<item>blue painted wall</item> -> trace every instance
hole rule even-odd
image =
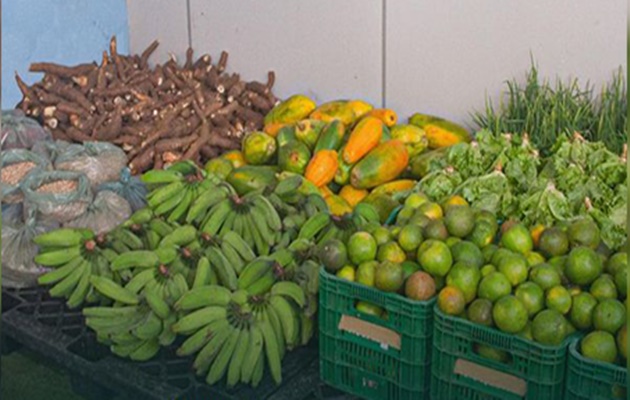
[[[46,61],[71,65],[101,59],[102,51],[108,49],[110,39],[113,34],[117,36],[118,49],[119,53],[127,53],[129,47],[127,9],[125,0],[4,0],[2,4],[2,109],[13,108],[22,97],[13,78],[16,70],[28,84],[40,80],[43,74],[27,72],[31,62]]]

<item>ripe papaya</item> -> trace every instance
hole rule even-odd
[[[354,121],[356,121],[364,116],[373,109],[372,105],[364,101],[360,100],[352,100],[347,103],[347,107],[348,107],[353,111],[354,115]]]
[[[247,165],[234,169],[227,177],[227,182],[232,185],[238,194],[242,196],[252,191],[276,184],[277,183],[276,172],[276,168],[269,166],[253,166]]]
[[[306,119],[298,122],[295,126],[295,133],[297,140],[298,140],[307,145],[310,150],[314,149],[322,131],[326,125],[325,122],[313,119]]]
[[[391,128],[391,134],[393,139],[401,140],[405,145],[411,158],[423,152],[428,146],[428,139],[425,131],[417,126],[409,124],[403,124],[397,125]]]
[[[318,188],[319,192],[320,195],[325,199],[335,194],[334,193],[328,186],[327,186],[325,185]]]
[[[319,187],[326,185],[332,181],[337,170],[338,164],[338,153],[334,150],[321,150],[315,154],[306,167],[305,177]]]
[[[446,154],[448,148],[446,147],[441,148],[422,153],[412,158],[410,162],[410,168],[412,177],[416,179],[420,179],[429,174],[432,170],[431,165],[439,162],[445,158]]]
[[[369,193],[367,190],[354,188],[352,185],[346,185],[342,187],[338,195],[342,198],[353,208],[366,197]]]
[[[395,179],[407,168],[409,159],[407,150],[403,142],[396,140],[392,140],[381,144],[376,147],[354,166],[351,172],[351,184],[356,188],[363,189],[372,188]]]
[[[329,210],[332,215],[341,216],[352,212],[352,208],[344,199],[337,195],[333,194],[325,198],[325,200],[328,206]]]
[[[277,150],[276,139],[261,131],[255,131],[248,134],[243,141],[243,153],[245,161],[249,164],[254,165],[261,165],[271,161]]]
[[[272,124],[265,125],[263,129],[264,132],[273,137],[276,137],[281,129],[285,127],[290,124],[280,123],[270,123]]]
[[[314,153],[320,150],[338,150],[342,143],[345,133],[345,127],[343,123],[339,120],[334,120],[327,125],[322,131],[316,144],[314,149]]]
[[[335,175],[334,180],[335,183],[341,186],[348,184],[350,180],[350,172],[354,164],[349,164],[344,162],[343,157],[343,151],[344,147],[338,152],[338,168]]]
[[[417,181],[408,179],[400,179],[386,183],[385,183],[374,188],[371,193],[377,194],[381,194],[392,195],[400,192],[404,192],[412,189],[416,185]]]
[[[398,117],[395,111],[390,109],[385,109],[374,109],[368,112],[366,115],[380,119],[387,127],[395,126],[398,120]]]
[[[264,117],[264,126],[276,123],[293,123],[301,120],[305,118],[316,108],[316,103],[306,96],[302,95],[294,95],[283,101],[277,105]]]
[[[326,122],[330,122],[336,119],[341,121],[348,126],[353,123],[356,117],[354,112],[348,104],[348,100],[337,100],[322,104],[315,109],[309,116],[310,119],[317,119]]]
[[[429,144],[429,148],[434,149],[451,146],[457,143],[466,142],[470,142],[472,138],[469,132],[463,127],[455,123],[436,116],[417,113],[409,117],[409,123],[423,129],[426,133]]]
[[[288,143],[291,142],[297,141],[297,137],[295,133],[295,127],[293,124],[289,124],[282,127],[279,131],[276,137],[276,141],[279,148]]]
[[[297,173],[303,175],[311,158],[311,153],[307,146],[301,142],[297,141],[292,141],[281,146],[278,151],[278,165],[281,170]]]
[[[223,154],[221,157],[231,162],[233,167],[236,168],[242,167],[242,166],[246,165],[246,163],[242,152],[238,150],[234,150]]]
[[[352,131],[349,137],[346,145],[343,150],[343,161],[349,164],[353,164],[357,162],[378,145],[383,134],[384,126],[381,120],[373,117],[365,117],[359,121]]]

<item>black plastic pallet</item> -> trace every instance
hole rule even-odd
[[[2,289],[2,352],[7,353],[17,346],[23,345],[50,359],[71,373],[71,382],[75,391],[90,399],[107,400],[116,395],[136,400],[186,400],[191,399],[234,400],[266,399],[271,400],[349,400],[353,398],[320,383],[317,341],[315,337],[308,346],[297,349],[287,355],[283,361],[283,383],[278,388],[267,375],[256,390],[243,384],[230,389],[220,384],[209,386],[191,370],[192,359],[179,357],[175,353],[178,343],[163,349],[154,359],[140,363],[122,359],[112,354],[107,347],[97,342],[94,333],[86,327],[80,310],[69,310],[62,300],[51,298],[44,288],[15,289]]]

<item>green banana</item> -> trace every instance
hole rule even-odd
[[[206,254],[208,258],[215,270],[222,284],[226,287],[231,290],[236,290],[238,283],[238,279],[235,271],[229,264],[229,262],[221,252],[217,248],[211,247],[207,250]]]
[[[215,188],[207,190],[194,200],[189,210],[186,218],[186,222],[189,223],[195,221],[203,215],[210,209],[219,202],[227,197],[227,193],[223,190]]]
[[[296,326],[297,316],[291,306],[284,297],[272,295],[269,299],[269,304],[271,308],[273,308],[281,324],[283,335],[287,345],[291,348],[295,347],[298,343],[298,330],[296,330]]]
[[[262,318],[268,320],[272,328],[276,338],[277,342],[278,351],[280,359],[283,359],[286,352],[286,348],[287,340],[284,336],[284,332],[280,318],[275,309],[269,305],[265,307]]]
[[[255,259],[245,266],[238,279],[238,283],[237,285],[239,289],[246,289],[262,277],[266,275],[269,271],[273,271],[274,265],[274,260],[269,257],[260,257]]]
[[[274,231],[278,231],[282,229],[282,222],[277,210],[273,206],[269,200],[265,197],[261,195],[256,197],[253,201],[255,206],[261,210],[261,213],[267,217],[267,222],[270,228]]]
[[[187,292],[175,303],[174,308],[177,310],[190,310],[202,307],[215,306],[226,307],[231,298],[231,291],[219,285],[208,285],[194,288]]]
[[[155,290],[144,290],[144,296],[147,303],[151,309],[159,318],[164,319],[168,318],[171,313],[170,307],[163,298],[159,296]]]
[[[51,267],[63,265],[75,258],[81,256],[82,250],[82,245],[77,245],[72,247],[59,250],[55,250],[48,252],[39,254],[34,257],[34,263],[41,265]]]
[[[166,222],[161,219],[157,218],[153,218],[149,223],[149,228],[154,231],[162,237],[166,236],[171,233],[174,229],[174,227],[170,225]]]
[[[162,321],[154,312],[150,311],[147,314],[146,319],[134,329],[133,328],[132,334],[140,339],[147,340],[157,338],[161,334],[162,330]]]
[[[124,343],[118,343],[110,345],[110,351],[114,354],[120,357],[125,358],[129,357],[130,354],[140,348],[145,342],[145,341],[135,338],[134,342]]]
[[[281,363],[281,359],[278,341],[270,322],[265,318],[260,325],[261,331],[264,341],[264,348],[266,357],[272,378],[277,385],[281,384],[282,380]]]
[[[260,355],[260,356],[255,364],[251,379],[251,384],[253,388],[257,388],[261,381],[264,373],[264,363],[265,357],[264,353]]]
[[[179,356],[187,356],[196,353],[206,345],[217,332],[226,328],[229,324],[225,318],[221,318],[210,322],[206,325],[202,327],[184,341],[181,346],[177,349],[176,354]]]
[[[180,220],[184,216],[188,210],[194,198],[196,190],[190,187],[185,188],[185,193],[182,199],[173,210],[167,218],[167,222],[176,222]]]
[[[299,231],[298,238],[311,239],[315,237],[324,228],[329,225],[330,221],[330,215],[326,213],[319,213],[309,218],[304,224]]]
[[[117,334],[111,335],[110,336],[111,340],[115,343],[120,344],[130,344],[139,342],[140,340],[134,336],[129,332],[125,332]]]
[[[244,219],[244,223],[248,226],[253,238],[256,249],[258,254],[265,256],[269,254],[270,248],[268,241],[264,238],[262,234],[258,229],[253,219],[252,214],[246,215]]]
[[[195,227],[191,225],[185,225],[176,228],[169,234],[163,237],[162,241],[160,243],[160,247],[165,246],[169,246],[173,245],[178,246],[184,246],[192,242],[196,239],[197,235],[197,231]]]
[[[176,193],[171,197],[158,205],[154,209],[155,215],[160,216],[164,215],[173,211],[183,200],[187,192],[183,186],[180,191]]]
[[[61,228],[45,233],[41,234],[33,238],[33,242],[40,247],[61,248],[65,248],[77,246],[88,240],[93,239],[95,235],[92,231],[85,229]]]
[[[146,361],[152,358],[159,352],[160,346],[158,339],[155,338],[150,340],[145,341],[139,348],[130,353],[129,358],[134,361]]]
[[[155,214],[160,215],[155,212],[157,207],[161,205],[165,202],[178,195],[182,193],[184,188],[184,183],[180,181],[176,181],[168,184],[157,189],[151,193],[147,197],[147,203],[150,208],[153,209]]]
[[[156,250],[159,246],[159,244],[161,240],[161,236],[156,232],[152,230],[148,230],[145,234],[145,240],[146,248],[149,250]]]
[[[123,223],[123,227],[129,227],[132,225],[143,225],[148,223],[154,216],[153,211],[149,208],[144,208],[136,211],[132,214],[128,220]]]
[[[237,329],[228,339],[221,348],[210,368],[210,369],[206,378],[206,382],[211,385],[219,381],[224,375],[235,350],[240,334]]]
[[[80,306],[84,302],[90,288],[90,278],[92,274],[92,266],[90,262],[84,261],[79,268],[83,268],[82,275],[76,287],[68,299],[67,304],[70,309],[75,308]]]
[[[270,255],[270,256],[274,261],[284,268],[294,260],[294,255],[292,251],[287,249],[279,249]]]
[[[161,346],[170,346],[176,339],[177,335],[172,329],[172,325],[177,321],[177,317],[175,313],[171,313],[167,318],[163,320],[163,329],[158,339]]]
[[[209,234],[213,236],[217,234],[221,226],[224,222],[228,215],[232,212],[231,207],[231,200],[227,198],[220,202],[216,205],[209,211],[208,216],[202,225],[201,231],[205,233]]]
[[[86,325],[93,329],[98,333],[111,335],[126,332],[133,328],[143,321],[146,315],[142,313],[137,312],[127,317],[106,318],[90,317],[85,320]]]
[[[138,306],[111,307],[101,307],[89,307],[82,310],[83,315],[88,318],[94,317],[97,318],[124,318],[132,316],[138,312]]]
[[[217,330],[214,335],[206,345],[200,351],[194,361],[193,367],[197,372],[198,375],[202,375],[207,371],[228,338],[233,335],[234,329],[229,323],[224,329]]]
[[[234,269],[237,275],[241,275],[240,274],[245,265],[243,261],[238,253],[227,241],[223,240],[221,244],[221,250],[223,254]]]
[[[260,234],[261,238],[267,242],[269,246],[273,245],[275,241],[274,232],[271,231],[268,225],[266,220],[266,216],[262,213],[260,209],[255,207],[250,210],[250,219],[253,223],[255,227]]]
[[[250,329],[248,348],[241,370],[241,381],[244,383],[250,383],[254,369],[258,361],[264,355],[262,354],[264,342],[261,330],[256,324]]]
[[[211,269],[209,260],[205,257],[201,257],[198,262],[196,268],[195,275],[193,283],[192,288],[196,288],[204,286],[208,284],[210,272]]]
[[[305,295],[303,290],[299,285],[294,282],[288,281],[283,281],[275,283],[271,289],[271,296],[283,296],[289,298],[295,302],[300,308],[304,307],[306,302]]]
[[[90,283],[103,295],[115,301],[125,304],[135,305],[139,303],[138,295],[124,288],[107,278],[96,276],[92,276],[90,279]]]
[[[129,230],[122,227],[120,227],[109,233],[111,237],[124,243],[128,247],[132,250],[140,250],[144,248],[144,244],[141,238],[140,238],[135,234]]]
[[[132,293],[137,294],[151,281],[155,282],[155,275],[156,271],[153,269],[145,269],[137,274],[125,285],[125,289],[126,289]]]
[[[62,280],[72,273],[84,260],[82,257],[76,257],[61,267],[46,273],[38,277],[38,283],[41,285],[45,285],[55,283]]]
[[[174,246],[166,246],[162,245],[158,248],[154,252],[157,257],[160,264],[167,265],[171,264],[177,260],[179,254],[178,249]]]
[[[230,361],[227,373],[227,387],[234,387],[238,383],[241,378],[241,372],[243,364],[249,349],[250,337],[250,333],[249,329],[243,328],[240,332],[234,353]]]
[[[182,173],[172,170],[150,170],[143,174],[140,179],[144,182],[148,184],[162,184],[182,181],[184,177]]]
[[[275,273],[274,274],[273,270],[267,272],[267,273],[252,284],[248,286],[246,290],[250,295],[255,296],[261,295],[266,293],[269,291],[276,281]]]
[[[233,225],[236,218],[237,214],[236,212],[230,212],[227,216],[224,222],[218,232],[218,236],[222,237],[225,233],[230,231],[233,230]]]
[[[299,314],[300,322],[301,345],[306,346],[314,334],[314,321],[309,317],[301,313]]]
[[[228,242],[238,253],[241,258],[246,262],[250,262],[256,258],[255,254],[249,245],[244,241],[242,237],[235,233],[236,232],[231,231],[226,233],[223,238],[224,241]]]
[[[135,250],[118,255],[111,264],[110,268],[115,271],[134,267],[141,268],[151,268],[155,267],[160,263],[157,255],[155,252],[147,250]]]
[[[82,263],[77,267],[66,277],[51,288],[50,288],[49,292],[52,297],[65,297],[69,296],[76,287],[80,280],[84,272],[85,268],[85,263]]]
[[[227,314],[227,310],[225,307],[215,306],[209,306],[193,312],[179,319],[172,327],[173,331],[176,333],[188,334],[213,321],[219,319],[225,319]]]
[[[131,250],[125,243],[119,240],[113,240],[110,244],[113,250],[119,254],[130,252]]]

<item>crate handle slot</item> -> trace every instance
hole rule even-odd
[[[342,315],[337,328],[342,331],[346,331],[351,333],[368,339],[376,342],[380,344],[382,348],[387,349],[390,347],[400,350],[401,348],[401,335],[394,331],[360,319],[349,315]]]
[[[455,364],[454,371],[455,374],[461,375],[497,388],[511,392],[523,398],[527,392],[527,381],[509,374],[492,369],[463,359],[458,359]]]

